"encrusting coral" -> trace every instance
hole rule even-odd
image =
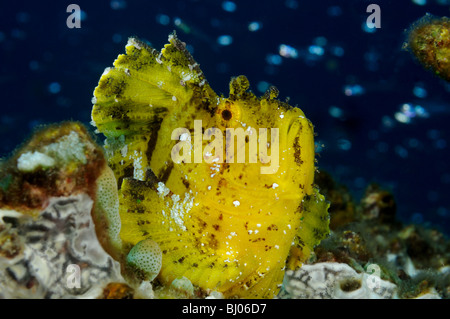
[[[430,14],[426,14],[426,15],[412,24],[408,31],[407,40],[404,45],[404,49],[409,50],[425,68],[431,71],[438,76],[447,81],[450,81],[450,19],[446,17],[436,17]]]
[[[60,125],[51,126],[34,134],[31,140],[18,150],[7,160],[1,164],[0,186],[0,203],[3,208],[17,208],[32,216],[46,207],[49,198],[68,195],[80,192],[84,192],[94,198],[96,185],[95,181],[107,165],[101,149],[94,143],[83,125],[77,123],[67,122]]]
[[[92,216],[100,212],[103,216],[106,210],[114,209],[115,203],[118,199],[115,179],[104,158],[102,150],[91,138],[82,124],[70,122],[59,124],[37,131],[30,141],[20,148],[6,161],[2,163],[0,175],[1,186],[0,191],[0,298],[53,298],[100,297],[105,285],[111,282],[123,282],[118,262],[105,252],[97,236]],[[117,243],[105,238],[103,245],[107,247]],[[109,233],[114,234],[114,229],[104,224]]]
[[[373,184],[368,186],[366,192],[359,202],[355,202],[344,187],[331,182],[331,176],[324,172],[319,172],[317,181],[322,193],[329,194],[335,192],[334,198],[345,198],[350,202],[337,201],[337,207],[330,206],[331,225],[335,225],[329,237],[314,249],[314,253],[302,268],[297,271],[287,273],[279,298],[434,298],[450,298],[450,243],[446,237],[437,230],[414,225],[407,225],[398,220],[396,214],[396,201],[391,192]],[[343,224],[341,216],[354,216]],[[350,213],[337,209],[343,207],[350,209]],[[337,218],[339,222],[333,222],[333,218]],[[327,277],[324,281],[318,279]]]

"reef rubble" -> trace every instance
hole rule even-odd
[[[85,128],[80,123],[66,122],[59,125],[52,125],[36,132],[30,140],[16,151],[9,159],[1,163],[0,178],[0,298],[95,298],[106,294],[102,291],[111,283],[125,283],[120,272],[120,265],[104,249],[111,240],[98,237],[93,218],[99,210],[115,211],[117,193],[114,177],[105,160],[101,148],[94,142]],[[110,227],[110,233],[114,235],[114,227]]]
[[[324,195],[330,200],[331,235],[315,248],[313,256],[296,272],[287,272],[279,298],[395,298],[406,299],[413,298],[448,299],[450,295],[450,243],[444,234],[435,229],[413,224],[405,224],[396,218],[397,205],[392,193],[374,184],[368,186],[364,195],[359,202],[355,201],[346,187],[335,183],[330,174],[321,171],[315,179]]]

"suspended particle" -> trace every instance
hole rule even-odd
[[[441,138],[436,141],[435,140],[434,147],[438,149],[442,149],[446,148],[447,144],[446,140],[445,140]]]
[[[419,147],[420,145],[420,143],[418,139],[414,138],[409,138],[411,139],[408,139],[407,143],[409,147],[414,149]]]
[[[430,129],[427,133],[427,137],[430,139],[435,140],[439,138],[441,134],[438,130],[434,129]]]
[[[225,1],[223,2],[222,3],[222,9],[228,12],[233,12],[235,11],[237,7],[235,3],[231,1]]]
[[[323,47],[316,45],[311,45],[310,47],[309,45],[308,51],[310,54],[319,56],[323,56],[325,52],[323,48]]]
[[[410,51],[413,55],[424,67],[443,79],[450,82],[450,19],[446,17],[438,18],[428,14],[417,21],[413,23],[408,32],[407,41],[404,45],[403,48]]]
[[[286,58],[294,58],[294,59],[298,57],[298,50],[293,47],[288,45],[282,44],[279,47],[279,55]]]
[[[40,66],[39,64],[40,63],[34,60],[33,60],[29,62],[29,66],[30,70],[34,71],[38,70]]]
[[[18,23],[25,23],[29,22],[30,18],[30,14],[26,12],[19,12],[18,14],[17,12],[16,19]]]
[[[80,20],[83,21],[87,20],[87,14],[84,10],[80,10]]]
[[[391,128],[394,127],[395,123],[393,119],[389,116],[385,115],[386,116],[383,116],[381,120],[382,122],[383,127],[387,128]]]
[[[269,89],[270,85],[268,82],[264,81],[260,81],[259,83],[258,81],[257,87],[258,91],[262,93],[264,93]]]
[[[341,15],[342,13],[342,8],[336,5],[334,6],[332,6],[327,9],[327,14],[332,17],[336,17]]]
[[[375,33],[377,31],[376,24],[374,22],[364,21],[361,26],[362,30],[367,33]]]
[[[50,93],[55,94],[59,93],[61,89],[61,85],[57,82],[53,82],[49,84],[48,89]]]
[[[252,32],[254,32],[260,30],[262,27],[262,23],[257,21],[252,21],[254,22],[250,22],[248,26],[248,30]]]
[[[350,150],[352,146],[352,144],[349,140],[341,138],[337,141],[337,145],[339,149],[346,151]]]
[[[394,118],[399,122],[405,124],[409,124],[411,122],[411,118],[409,117],[405,114],[401,112],[397,112],[394,114]]]
[[[158,23],[162,25],[166,25],[165,26],[169,24],[170,22],[170,17],[168,15],[162,14],[158,14],[156,17],[157,24]]]
[[[364,55],[364,59],[366,63],[366,68],[371,71],[377,71],[379,67],[379,64],[380,56],[378,52],[372,50],[367,52]]]
[[[344,86],[344,94],[347,96],[356,96],[361,95],[365,93],[365,90],[362,86],[358,84],[353,84],[355,85],[348,85]]]
[[[402,146],[400,145],[396,145],[394,149],[395,153],[400,157],[403,158],[407,158],[408,156],[408,150]]]
[[[330,106],[329,111],[330,116],[332,116],[334,118],[342,118],[344,114],[343,110],[340,108],[336,106]]]
[[[112,0],[110,3],[111,9],[116,10],[121,10],[126,8],[127,6],[127,5],[126,1],[122,0]]]
[[[345,52],[343,48],[339,46],[333,46],[330,50],[332,54],[338,57],[342,57],[343,56]]]
[[[313,40],[313,42],[314,44],[318,46],[323,47],[327,45],[328,41],[325,37],[321,36],[317,37]]]
[[[189,25],[188,25],[180,18],[176,17],[175,19],[174,17],[174,25],[178,27],[180,29],[185,33],[187,34],[191,33],[191,29]]]
[[[11,30],[11,37],[20,40],[24,40],[26,37],[26,32],[22,30],[15,28]]]
[[[228,46],[228,45],[232,44],[233,40],[232,36],[228,35],[222,35],[217,38],[217,43],[223,46]]]
[[[428,118],[429,116],[429,114],[427,110],[423,107],[419,105],[417,105],[414,107],[414,111],[416,115],[417,116],[423,118]]]
[[[409,103],[403,103],[400,109],[402,113],[406,115],[407,117],[411,118],[415,117],[414,107]]]
[[[427,4],[427,1],[425,0],[412,0],[413,3],[419,5],[419,6],[423,6]]]
[[[121,34],[115,33],[112,38],[113,42],[116,43],[122,43],[122,41],[123,39]]]
[[[266,57],[266,62],[271,65],[280,65],[282,63],[282,59],[280,55],[274,54],[268,54]]]
[[[285,6],[290,9],[297,9],[299,4],[298,5],[298,1],[294,0],[286,0],[285,2]]]
[[[419,105],[413,105],[410,103],[405,103],[403,104],[402,104],[399,111],[395,113],[394,117],[399,123],[409,124],[413,118],[428,118],[429,114],[425,108]]]

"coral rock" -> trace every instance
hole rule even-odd
[[[110,281],[121,281],[120,268],[119,264],[106,254],[97,239],[94,226],[91,217],[93,202],[86,193],[74,196],[54,198],[49,198],[49,205],[35,218],[10,210],[0,210],[0,224],[5,228],[0,232],[1,252],[6,250],[16,252],[10,255],[3,253],[0,259],[0,297],[7,298],[49,298],[96,297],[101,295],[102,287]],[[12,238],[6,246],[5,239]]]
[[[2,164],[0,174],[0,297],[9,298],[59,298],[98,297],[102,295],[103,287],[111,282],[123,282],[120,272],[120,264],[111,257],[104,249],[114,245],[119,245],[114,236],[120,228],[120,224],[113,224],[114,214],[118,212],[118,202],[117,187],[113,173],[106,164],[101,148],[93,141],[85,128],[79,123],[66,122],[60,125],[52,125],[34,134],[30,141],[16,151],[14,155]],[[104,230],[99,234],[107,234],[98,238],[95,226]],[[106,222],[100,216],[109,216]]]
[[[347,264],[339,263],[319,263],[312,265],[305,265],[300,269],[296,271],[287,271],[284,283],[286,294],[282,297],[314,299],[312,298],[331,299],[340,299],[344,298],[353,299],[385,299],[397,297],[397,286],[390,282],[383,280],[375,274],[362,273],[358,273]],[[375,268],[379,266],[372,264]]]

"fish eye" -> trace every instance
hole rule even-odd
[[[238,123],[241,117],[241,101],[232,101],[225,99],[220,102],[215,112],[215,116],[218,124],[225,127],[238,125]]]
[[[221,115],[223,119],[227,121],[231,119],[232,118],[232,114],[230,110],[225,109],[225,110],[222,111]]]

